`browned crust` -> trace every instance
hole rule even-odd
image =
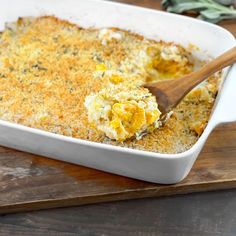
[[[119,41],[113,40],[104,46],[98,38],[98,29],[83,29],[77,25],[50,15],[32,19],[27,25],[24,18],[18,18],[16,31],[6,30],[0,35],[0,61],[2,65],[0,69],[0,115],[1,119],[52,132],[83,139],[157,152],[174,153],[184,151],[194,144],[208,120],[217,90],[216,79],[209,82],[206,88],[213,101],[201,100],[196,97],[184,101],[176,108],[172,117],[163,128],[147,135],[139,141],[135,140],[119,143],[108,139],[101,133],[91,127],[87,119],[87,114],[83,104],[86,96],[92,92],[96,92],[109,85],[109,78],[105,77],[94,79],[97,64],[102,63],[114,71],[119,71],[121,63],[131,60],[135,50],[141,50],[145,44],[143,36],[116,28],[110,29],[123,33],[124,40]],[[148,44],[156,46],[170,46],[174,43],[158,42],[151,40],[145,40]],[[184,64],[186,71],[192,71],[192,64],[188,62]],[[143,81],[147,79],[143,73],[134,78]],[[123,71],[125,79],[129,78]],[[194,127],[192,121],[196,123]]]

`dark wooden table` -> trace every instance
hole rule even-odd
[[[112,203],[100,204],[77,207],[41,211],[29,213],[22,213],[2,216],[0,219],[0,236],[31,236],[36,235],[40,236],[53,235],[74,236],[78,235],[83,236],[108,236],[112,235],[117,236],[236,236],[236,190],[228,190],[226,191],[203,193],[153,199],[134,200]]]
[[[120,235],[124,236],[135,235],[169,235],[178,236],[187,235],[206,236],[214,235],[236,236],[236,189],[231,190],[203,193],[198,193],[179,196],[137,200],[75,207],[34,212],[4,215],[0,216],[0,236],[15,235],[66,235],[70,236],[75,235],[93,236],[98,235]],[[152,8],[160,9],[160,1],[156,0],[120,0],[120,2],[124,2]],[[226,21],[219,24],[228,29],[236,35],[236,21]]]

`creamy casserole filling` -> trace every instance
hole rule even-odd
[[[139,88],[127,85],[125,87],[121,86],[117,86],[102,90],[96,94],[93,94],[86,97],[85,101],[85,105],[88,110],[88,119],[94,127],[105,133],[106,136],[112,139],[120,141],[124,141],[129,138],[136,137],[134,138],[139,139],[147,132],[152,132],[156,128],[160,127],[161,124],[159,120],[161,113],[158,108],[156,100],[148,90],[143,88]]]
[[[208,121],[217,91],[220,78],[220,73],[213,76],[186,96],[182,102],[174,109],[172,114],[165,126],[158,129],[160,112],[154,97],[141,86],[148,81],[155,81],[173,78],[177,78],[194,70],[196,60],[192,56],[190,52],[175,43],[149,40],[139,35],[123,30],[115,28],[103,29],[83,29],[78,26],[54,17],[46,16],[38,18],[21,18],[15,23],[7,24],[5,29],[0,35],[0,119],[72,137],[98,142],[163,153],[176,153],[184,151],[192,146],[201,134]]]

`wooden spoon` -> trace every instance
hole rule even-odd
[[[148,88],[151,93],[156,96],[159,109],[162,113],[162,116],[164,116],[182,100],[185,95],[189,92],[197,85],[203,81],[208,77],[218,71],[236,62],[236,46],[235,46],[210,62],[197,71],[193,72],[182,77],[178,79],[171,80],[167,80],[153,83],[145,84],[144,87]]]

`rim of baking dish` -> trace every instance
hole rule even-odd
[[[1,120],[0,121],[0,125],[11,128],[43,136],[57,139],[63,141],[70,142],[86,146],[88,146],[101,149],[107,149],[111,151],[126,153],[129,153],[134,155],[160,158],[167,159],[171,159],[182,158],[194,153],[196,151],[197,151],[198,146],[205,142],[206,139],[213,129],[218,123],[216,122],[212,122],[212,119],[210,119],[208,124],[202,134],[193,146],[187,150],[183,152],[177,153],[161,153],[142,150],[125,147],[118,146],[91,141],[72,137],[54,133],[47,131],[42,130],[35,128],[29,127],[19,124],[7,121]]]

